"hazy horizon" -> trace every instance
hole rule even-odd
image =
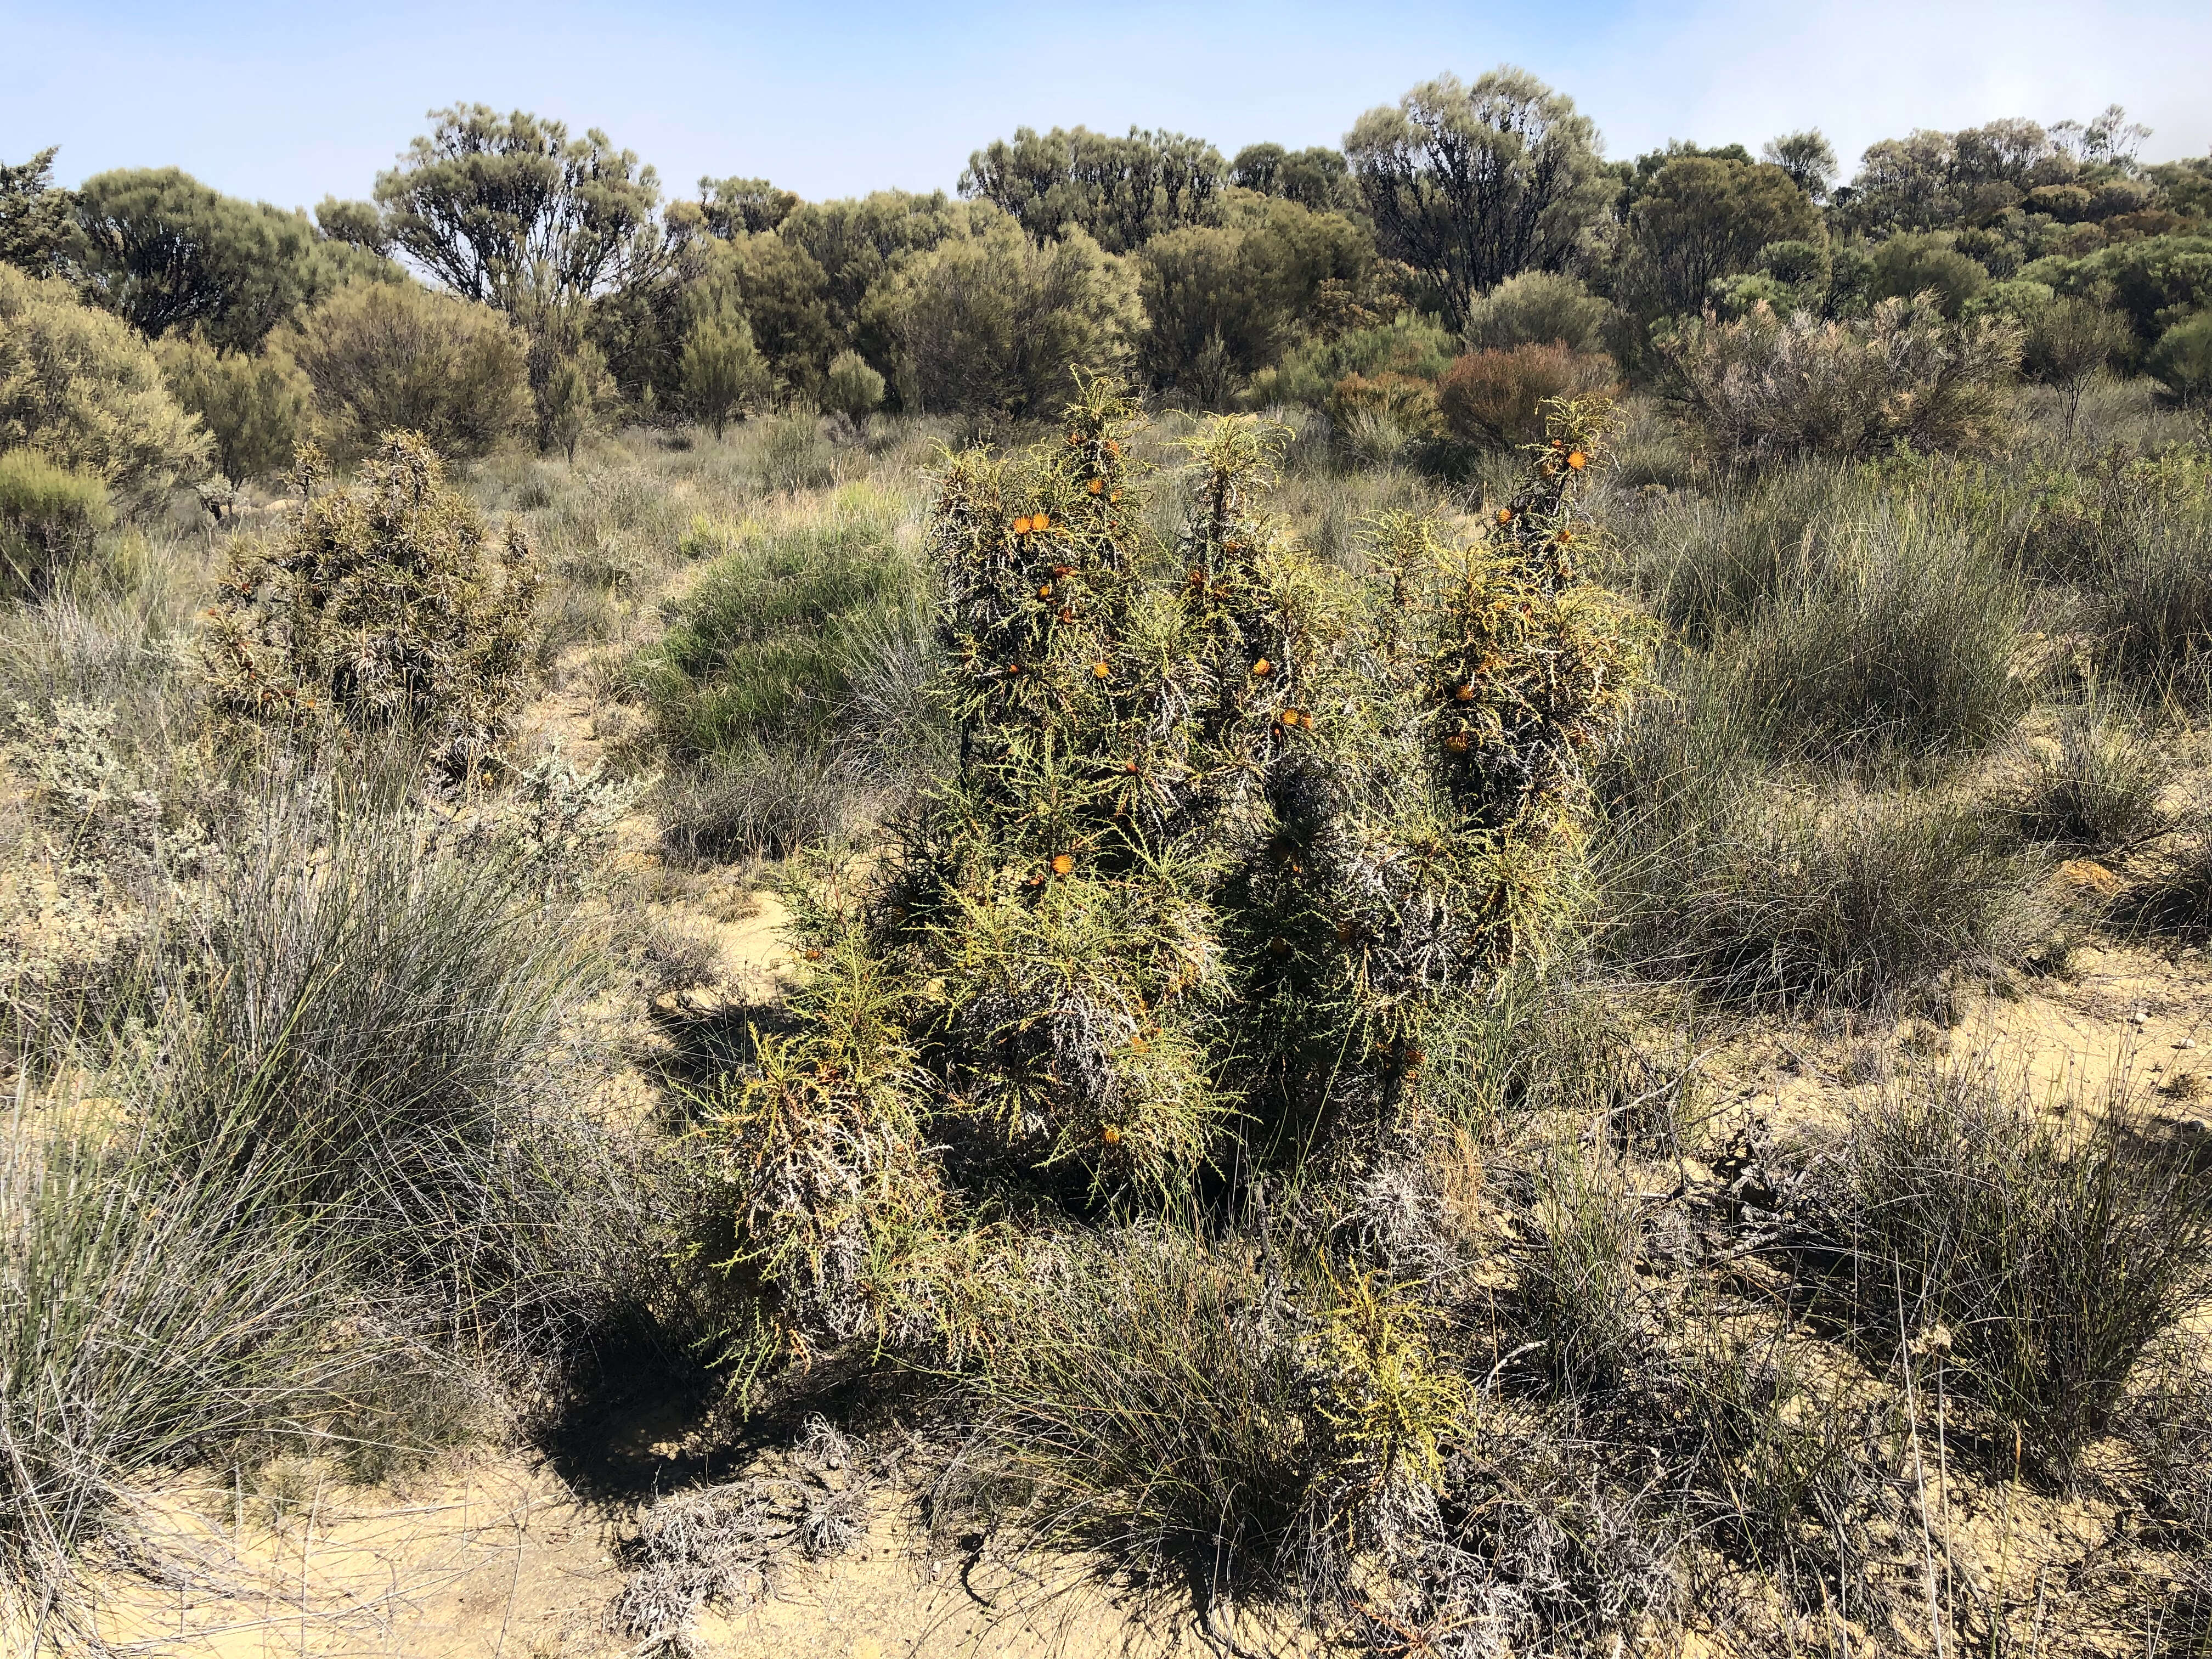
[[[20,45],[0,99],[0,161],[58,144],[58,178],[66,185],[111,167],[177,165],[224,192],[294,206],[365,195],[435,107],[463,100],[530,110],[606,133],[655,167],[668,194],[688,195],[701,174],[763,176],[813,199],[890,187],[951,190],[969,151],[1020,126],[1161,127],[1203,136],[1227,155],[1254,141],[1336,144],[1360,112],[1447,69],[1469,78],[1504,61],[1519,64],[1571,95],[1599,125],[1608,155],[1632,155],[1672,138],[1756,146],[1778,132],[1815,125],[1829,134],[1849,175],[1867,143],[1920,127],[1956,128],[2003,116],[2086,119],[2114,101],[2154,131],[2143,156],[2166,160],[2212,148],[2212,104],[2200,92],[2212,51],[2212,6],[1808,4],[1780,19],[1744,0],[1595,5],[1571,28],[1516,9],[1394,2],[1357,15],[1308,4],[1216,6],[1199,20],[1158,3],[1121,8],[1103,35],[1093,9],[985,5],[955,29],[872,3],[825,15],[775,6],[714,9],[665,0],[619,15],[569,5],[431,9],[416,0],[380,12],[309,15],[264,4],[156,8],[131,0],[90,20],[0,3],[0,28]]]

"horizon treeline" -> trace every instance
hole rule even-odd
[[[653,167],[599,131],[472,104],[439,111],[364,199],[325,198],[312,216],[222,195],[172,166],[101,173],[71,191],[52,185],[54,149],[0,168],[0,260],[62,282],[156,343],[170,386],[215,436],[219,469],[234,483],[283,464],[295,428],[343,452],[401,425],[464,457],[519,435],[560,451],[596,425],[728,421],[769,408],[1013,416],[1059,404],[1075,366],[1119,370],[1151,394],[1194,408],[1307,404],[1341,422],[1382,417],[1401,434],[1496,447],[1521,436],[1540,396],[1663,380],[1683,328],[1769,313],[1851,320],[1892,298],[1931,302],[1950,323],[2015,325],[2039,373],[2038,326],[2127,371],[2154,373],[2190,402],[2212,374],[2212,157],[2141,163],[2146,132],[2115,106],[2089,121],[2007,120],[1877,142],[1849,177],[1817,129],[1709,148],[1682,141],[1615,161],[1570,97],[1508,67],[1467,84],[1447,74],[1358,118],[1340,149],[1253,144],[1228,157],[1204,138],[1161,131],[1021,130],[975,150],[956,189],[809,202],[763,178],[702,178],[694,196],[671,196]]]

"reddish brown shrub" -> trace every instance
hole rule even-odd
[[[1575,353],[1557,343],[1480,350],[1457,358],[1437,386],[1437,402],[1450,434],[1464,442],[1504,449],[1543,440],[1543,406],[1547,400],[1611,394],[1618,384],[1612,360],[1601,355]]]

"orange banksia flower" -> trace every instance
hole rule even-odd
[[[1074,866],[1074,860],[1072,855],[1064,853],[1054,856],[1052,861],[1052,868],[1054,873],[1062,876],[1071,873]]]
[[[1264,657],[1255,662],[1250,672],[1255,678],[1263,678],[1272,673],[1273,665]]]
[[[1103,659],[1093,663],[1091,671],[1095,678],[1103,680],[1109,678],[1111,673],[1110,665]]]
[[[1567,455],[1567,465],[1571,469],[1577,471],[1583,470],[1587,465],[1587,457],[1583,452],[1576,451]]]

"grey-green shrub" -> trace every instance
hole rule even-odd
[[[322,428],[337,453],[363,454],[394,429],[417,432],[444,456],[473,458],[529,429],[533,417],[526,338],[508,320],[488,307],[409,284],[360,283],[342,289],[311,309],[276,337],[312,383]]]
[[[902,404],[911,412],[975,412],[1052,406],[1071,392],[1073,370],[1115,368],[1128,360],[1144,324],[1135,270],[1130,260],[1107,253],[1079,228],[1055,240],[1033,245],[1015,222],[1006,218],[973,235],[950,239],[900,267],[869,297],[866,318],[891,341],[899,361]]]

